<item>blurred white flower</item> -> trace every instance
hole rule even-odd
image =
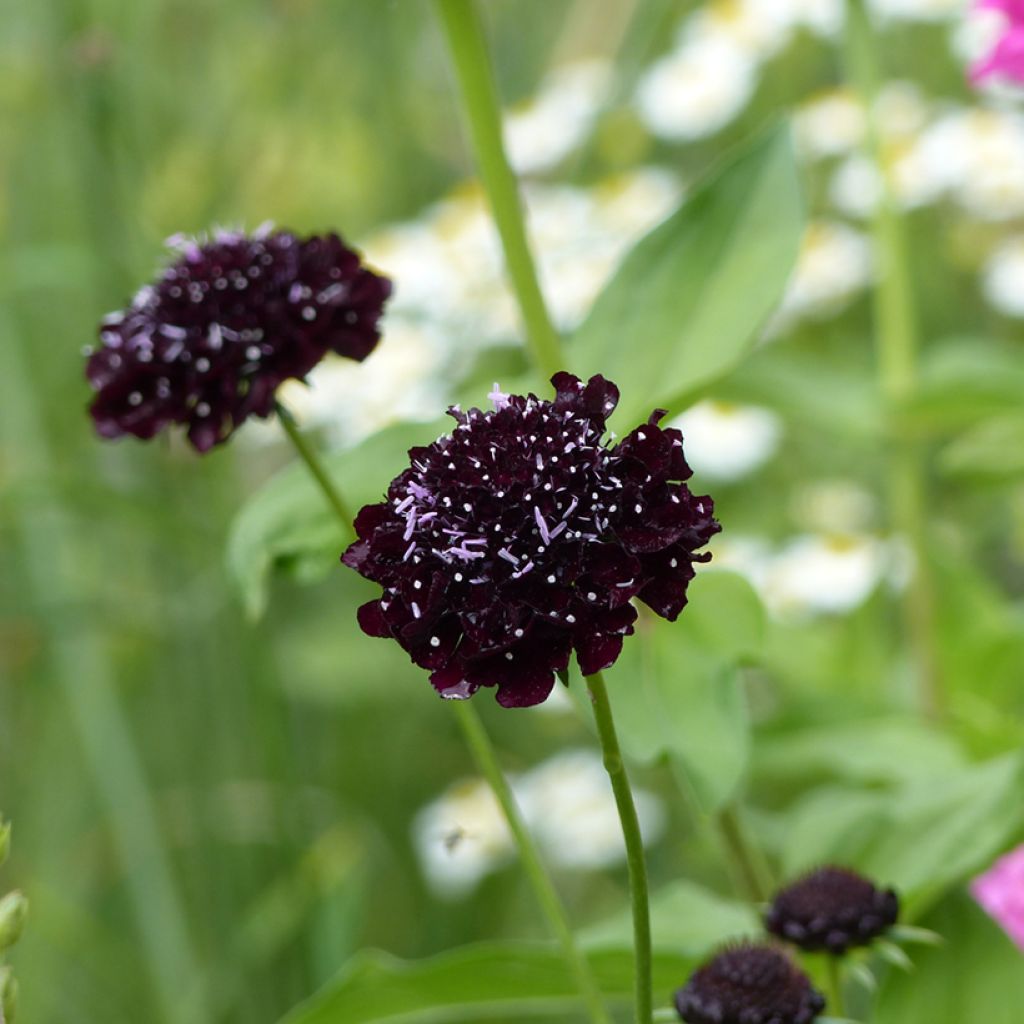
[[[1015,236],[1003,242],[990,256],[983,270],[983,289],[985,297],[994,308],[1005,315],[1024,319],[1024,236]]]
[[[546,856],[552,863],[565,868],[598,869],[614,865],[625,859],[625,848],[613,793],[599,752],[589,749],[577,749],[556,755],[524,776],[518,790],[526,817]],[[634,794],[644,842],[649,845],[661,837],[665,822],[664,807],[656,796],[642,789],[635,789]]]
[[[503,814],[488,784],[481,778],[460,781],[452,786],[438,799],[425,807],[417,814],[412,827],[413,840],[426,881],[436,893],[447,898],[457,898],[473,890],[486,875],[502,867],[513,855],[514,844]]]
[[[759,593],[763,593],[771,569],[773,554],[771,546],[764,538],[736,533],[727,535],[719,535],[712,539],[710,546],[713,557],[708,567],[699,571],[729,570],[743,576]]]
[[[907,564],[903,545],[862,532],[833,531],[801,534],[776,547],[763,538],[741,535],[714,540],[712,567],[734,571],[745,577],[757,591],[769,612],[780,620],[799,620],[822,614],[845,614],[860,606],[882,582],[898,587],[906,581]]]
[[[887,549],[884,543],[872,536],[848,534],[801,535],[788,542],[774,558],[762,584],[762,596],[770,610],[779,616],[800,618],[816,613],[843,614],[859,606],[867,599],[884,577],[887,560]]]
[[[715,34],[688,42],[655,62],[640,81],[636,96],[638,111],[642,120],[656,135],[673,140],[697,139],[714,134],[731,122],[744,108],[755,90],[757,62],[742,46],[723,35]]]
[[[671,422],[683,432],[687,462],[697,475],[711,480],[730,481],[742,478],[764,464],[777,450],[781,435],[781,422],[775,414],[763,408],[706,400],[695,405]]]
[[[696,47],[721,41],[744,52],[756,63],[772,57],[785,47],[790,38],[791,26],[787,20],[765,15],[765,0],[714,0],[701,6],[683,22],[678,39],[678,49],[688,46]]]
[[[397,281],[391,311],[432,326],[445,339],[450,353],[468,352],[481,344],[513,342],[519,335],[518,309],[506,282],[500,243],[483,194],[475,187],[462,187],[424,211],[417,221],[386,227],[364,243],[366,255]],[[555,323],[565,331],[577,325],[627,249],[674,208],[683,189],[671,173],[655,168],[640,168],[608,178],[587,189],[528,182],[523,191],[528,230],[538,262],[538,271]]]
[[[867,530],[877,515],[877,502],[873,495],[853,480],[837,478],[810,481],[802,485],[795,494],[792,511],[794,520],[807,530],[845,534],[857,534]]]
[[[611,78],[611,69],[607,62],[594,60],[561,66],[552,71],[534,99],[507,112],[504,123],[505,141],[511,163],[520,174],[533,174],[551,169],[582,144],[590,133],[607,93]]]
[[[803,318],[825,318],[841,310],[870,283],[872,276],[872,260],[869,240],[860,232],[846,224],[836,221],[819,220],[811,223],[805,233],[797,263],[776,319],[776,330]]]
[[[871,216],[882,195],[882,180],[877,166],[868,157],[857,154],[849,157],[838,166],[831,177],[828,188],[829,200],[838,211],[852,218],[865,219]]]
[[[875,106],[875,118],[880,135],[883,141],[899,140],[914,136],[924,128],[930,115],[930,105],[916,83],[903,80],[894,80],[885,84],[880,91]]]
[[[335,446],[348,446],[389,425],[401,421],[433,419],[444,407],[448,394],[441,372],[446,351],[444,342],[430,327],[389,316],[384,323],[384,340],[366,360],[360,363],[334,356],[326,357],[309,375],[306,383],[292,379],[281,386],[280,397],[301,425],[321,430]]]
[[[864,139],[866,127],[866,116],[864,108],[856,97],[848,88],[838,88],[818,96],[800,106],[794,117],[794,127],[796,142],[801,153],[807,160],[844,155],[859,146]]]
[[[963,17],[969,6],[964,0],[869,0],[870,7],[884,19],[910,21],[938,22]]]
[[[915,145],[908,151],[900,190],[907,204],[914,205],[948,194],[972,215],[984,220],[1001,221],[1024,215],[1024,116],[1015,111],[980,108],[954,108],[941,115],[922,132]]]
[[[838,36],[842,30],[845,22],[845,5],[843,0],[748,0],[760,16],[786,28],[791,32],[803,30],[823,38],[832,39]]]
[[[508,779],[526,823],[548,861],[559,867],[590,870],[612,866],[625,860],[625,848],[614,797],[601,755],[593,749],[576,749],[557,754],[521,777]],[[503,867],[514,855],[514,842],[497,801],[484,779],[467,779],[455,784],[417,814],[412,825],[412,838],[425,879],[434,891],[444,898],[457,898],[471,892],[486,875]],[[644,789],[633,790],[645,845],[656,842],[664,832],[665,812],[661,799]]]

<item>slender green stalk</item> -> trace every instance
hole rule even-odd
[[[354,538],[353,517],[338,488],[326,471],[318,454],[299,429],[293,416],[287,408],[277,401],[275,405],[281,423],[293,446],[315,480],[346,532],[348,539]]]
[[[850,75],[868,113],[868,152],[879,169],[882,186],[871,229],[879,279],[874,296],[879,389],[884,399],[890,430],[916,389],[919,334],[910,269],[910,250],[906,224],[894,199],[885,166],[876,119],[877,102],[882,80],[875,37],[865,0],[848,0],[847,33],[847,57]],[[930,717],[941,717],[946,710],[937,647],[937,630],[934,591],[926,544],[927,494],[925,467],[920,444],[912,438],[895,437],[889,453],[889,499],[893,523],[908,540],[914,557],[913,573],[904,599],[904,616],[913,653],[918,700],[923,713]]]
[[[840,958],[832,955],[826,955],[828,991],[827,996],[827,1008],[830,1016],[841,1018],[845,1017],[843,993],[843,984]]]
[[[596,673],[586,679],[592,702],[606,770],[610,779],[625,839],[632,908],[635,956],[635,1024],[651,1024],[653,1003],[652,950],[648,883],[644,849],[636,807],[618,740],[606,686],[602,674]]]
[[[566,368],[559,338],[552,323],[540,288],[536,269],[526,234],[524,215],[515,177],[505,153],[499,99],[483,28],[475,0],[436,0],[438,12],[451,54],[472,145],[481,178],[503,246],[507,271],[520,307],[528,346],[538,368],[548,376]]]
[[[567,962],[574,976],[592,1021],[596,1024],[612,1024],[590,969],[577,944],[565,910],[520,812],[479,715],[470,701],[454,701],[455,716],[477,764],[490,786],[501,807],[518,849],[521,862],[543,912],[562,947]]]

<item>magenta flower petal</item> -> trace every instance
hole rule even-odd
[[[990,52],[973,64],[969,72],[970,81],[976,85],[993,77],[1024,85],[1024,24],[1011,23]]]
[[[1015,944],[1024,952],[1024,845],[1021,845],[995,862],[987,871],[972,882],[970,888],[972,896],[1003,929]]]
[[[554,401],[495,393],[493,412],[450,410],[457,424],[451,435],[409,453],[411,465],[389,485],[386,501],[363,509],[355,521],[358,538],[345,553],[342,562],[383,587],[376,611],[362,607],[359,623],[369,636],[389,635],[405,649],[415,663],[431,671],[431,683],[444,697],[464,699],[481,687],[497,687],[497,701],[505,707],[527,707],[545,700],[574,651],[584,675],[613,665],[636,618],[635,596],[671,619],[683,606],[694,563],[710,557],[698,551],[719,528],[710,498],[692,495],[683,481],[690,476],[678,430],[660,428],[658,413],[615,446],[604,442],[605,421],[618,403],[618,388],[598,375],[586,383],[565,372],[554,376]]]
[[[378,322],[392,287],[389,281],[363,266],[359,257],[334,233],[302,239],[284,230],[251,235],[224,231],[202,244],[181,240],[174,242],[178,257],[153,284],[142,289],[126,309],[106,317],[99,329],[100,345],[89,357],[85,373],[95,394],[90,410],[98,433],[107,439],[129,434],[147,440],[171,423],[184,425],[191,446],[202,453],[221,443],[250,415],[267,416],[273,409],[276,388],[287,378],[304,378],[329,351],[360,361],[374,349],[379,337]]]

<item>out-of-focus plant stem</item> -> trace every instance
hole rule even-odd
[[[762,851],[750,841],[742,819],[739,806],[730,802],[715,813],[713,821],[721,843],[749,899],[757,904],[770,899],[773,881]]]
[[[317,452],[300,430],[291,412],[278,400],[275,404],[280,422],[291,443],[323,494],[344,530],[347,542],[354,538],[353,516],[338,487],[327,472]]]
[[[73,552],[86,542],[52,486],[58,475],[45,421],[34,399],[36,393],[20,352],[15,323],[2,323],[5,340],[0,347],[0,427],[7,436],[20,438],[16,449],[23,461],[10,468],[30,481],[35,498],[31,512],[24,503],[15,525],[21,536],[27,574],[35,600],[47,610],[42,620],[50,624],[46,645],[85,759],[110,823],[112,838],[124,872],[142,944],[145,948],[164,1023],[179,1024],[210,1020],[205,990],[206,975],[192,947],[185,914],[161,832],[158,812],[146,783],[144,767],[128,719],[118,697],[114,672],[88,613],[90,595],[82,592],[69,568],[75,564]]]
[[[877,102],[882,80],[876,40],[865,0],[848,0],[846,45],[849,74],[867,112],[867,150],[879,172],[880,194],[871,226],[878,281],[874,293],[878,378],[890,431],[916,390],[919,333],[910,268],[910,249],[905,220],[898,208],[886,170],[884,155],[877,123]],[[939,718],[946,712],[938,653],[934,589],[927,548],[927,487],[925,462],[920,443],[913,438],[894,436],[889,457],[889,499],[892,522],[910,545],[914,563],[904,599],[904,616],[912,650],[918,703],[925,716]]]
[[[602,748],[605,768],[611,782],[625,841],[633,920],[635,961],[635,1024],[651,1024],[653,1009],[652,953],[648,882],[644,846],[635,803],[619,744],[606,685],[601,674],[597,673],[586,678]]]
[[[479,172],[501,240],[507,269],[521,312],[528,346],[535,364],[544,375],[550,376],[566,367],[559,337],[552,323],[541,289],[526,233],[524,213],[516,179],[505,152],[499,97],[476,0],[437,0],[437,8],[450,51],[471,141]]]
[[[578,946],[565,910],[533,839],[525,825],[511,789],[502,771],[492,744],[476,710],[469,700],[453,702],[456,718],[479,769],[489,784],[502,810],[517,847],[521,863],[549,925],[561,944],[564,955],[577,983],[591,1019],[596,1024],[611,1024],[611,1020],[603,1004],[599,990],[584,956]]]
[[[827,1006],[830,1016],[841,1018],[845,1016],[843,993],[843,983],[840,958],[832,955],[826,956],[828,986],[829,990],[827,997]]]

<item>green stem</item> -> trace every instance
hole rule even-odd
[[[735,804],[727,804],[715,814],[714,821],[722,844],[741,881],[749,898],[758,904],[770,900],[773,883],[769,869],[761,851],[750,842],[740,816],[739,809]]]
[[[326,471],[318,454],[299,429],[292,414],[280,401],[276,401],[275,406],[281,423],[294,448],[308,469],[345,530],[348,539],[354,538],[353,517],[338,488]]]
[[[839,958],[832,955],[826,955],[828,992],[827,997],[827,1009],[830,1016],[843,1018],[845,1015],[842,978]]]
[[[542,910],[559,941],[592,1020],[596,1024],[612,1024],[588,964],[578,946],[565,910],[532,837],[526,827],[511,790],[498,762],[497,756],[479,716],[471,701],[453,701],[456,718],[477,764],[490,786],[503,812],[518,849],[522,865]]]
[[[503,248],[506,266],[521,312],[528,346],[538,368],[548,376],[566,368],[559,337],[551,321],[540,286],[526,233],[524,215],[515,177],[505,153],[498,91],[488,52],[482,23],[474,0],[436,0],[438,12],[451,54],[471,141],[483,186],[487,194]]]
[[[651,1024],[653,1000],[652,951],[648,883],[643,842],[636,808],[618,740],[606,686],[601,672],[586,679],[592,702],[606,770],[610,779],[625,839],[632,908],[635,955],[635,1024]]]
[[[878,379],[890,429],[897,423],[901,412],[916,390],[919,330],[913,294],[909,240],[905,221],[896,203],[885,168],[884,154],[877,125],[877,101],[882,81],[876,40],[865,0],[848,0],[847,57],[851,79],[859,92],[868,116],[867,149],[880,174],[881,192],[872,224],[873,246],[877,265],[878,281],[874,294]],[[915,679],[920,710],[929,717],[941,717],[946,709],[938,653],[934,588],[927,552],[927,486],[923,454],[917,441],[896,436],[889,449],[889,499],[893,524],[908,540],[914,559],[913,573],[906,591],[903,612],[914,658]]]

